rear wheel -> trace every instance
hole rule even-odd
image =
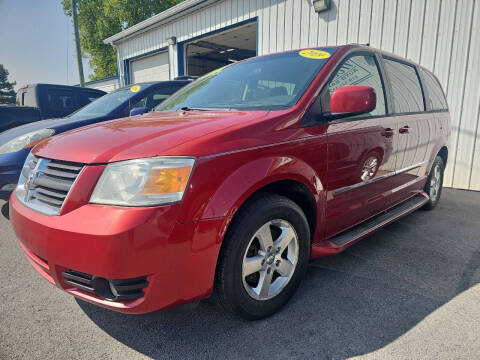
[[[271,315],[279,309],[288,301],[295,291],[305,273],[308,263],[310,247],[310,234],[307,220],[303,212],[297,204],[287,198],[271,194],[263,194],[242,208],[233,221],[222,246],[217,267],[215,290],[215,295],[222,306],[227,310],[248,319],[258,319]]]
[[[430,198],[428,202],[424,205],[423,209],[430,210],[434,208],[438,203],[440,199],[443,187],[444,166],[443,159],[438,155],[433,162],[431,170],[424,188],[425,193],[427,193]]]

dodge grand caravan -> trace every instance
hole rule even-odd
[[[127,313],[146,313],[213,295],[225,309],[250,319],[265,317],[277,311],[294,293],[307,269],[309,259],[338,253],[377,229],[419,208],[433,209],[440,200],[444,168],[447,162],[450,119],[445,96],[435,76],[427,70],[404,59],[363,46],[348,46],[298,50],[253,58],[213,71],[182,89],[148,114],[89,126],[52,137],[37,145],[27,159],[17,187],[10,200],[11,220],[22,247],[33,267],[48,281],[76,297],[107,308]]]

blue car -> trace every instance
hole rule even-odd
[[[119,89],[96,100],[68,116],[64,118],[44,120],[10,129],[0,134],[0,198],[7,199],[16,186],[24,162],[32,147],[44,139],[63,132],[91,124],[119,118],[141,114],[149,111],[179,89],[191,82],[191,80],[173,80],[173,81],[141,83]]]

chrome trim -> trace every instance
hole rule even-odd
[[[422,166],[427,163],[428,163],[428,160],[426,160],[421,162],[395,171],[395,174],[399,174]]]
[[[341,188],[334,190],[333,193],[335,195],[341,194],[341,193],[361,187],[370,184],[393,176],[396,174],[394,170],[393,172],[387,174],[381,175],[377,177],[361,182]]]
[[[426,160],[419,163],[391,172],[387,174],[381,175],[377,177],[361,182],[351,185],[334,190],[333,191],[333,195],[338,195],[347,191],[348,191],[367,185],[399,174],[405,172],[409,171],[413,169],[418,168],[429,162]]]
[[[42,171],[46,168],[48,163],[53,161],[50,159],[41,158],[37,157],[38,160],[34,169],[32,169],[28,179],[25,179],[25,188],[26,192],[24,197],[22,198],[17,195],[17,199],[24,205],[29,208],[44,215],[51,216],[56,216],[60,214],[70,194],[72,188],[73,188],[81,174],[85,168],[83,165],[78,174],[70,187],[64,200],[61,206],[58,210],[50,207],[40,202],[32,197],[36,194],[36,190],[33,186],[35,180]]]

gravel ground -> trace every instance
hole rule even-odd
[[[0,359],[157,359],[264,358],[285,359],[290,358],[341,359],[354,357],[364,359],[479,359],[480,353],[480,193],[445,189],[439,206],[433,212],[417,211],[358,243],[340,255],[313,261],[299,291],[285,308],[273,317],[258,322],[247,322],[220,311],[208,300],[147,315],[126,315],[117,313],[77,300],[49,284],[32,269],[19,247],[8,220],[8,205],[0,201],[0,277],[2,285],[0,293]]]

